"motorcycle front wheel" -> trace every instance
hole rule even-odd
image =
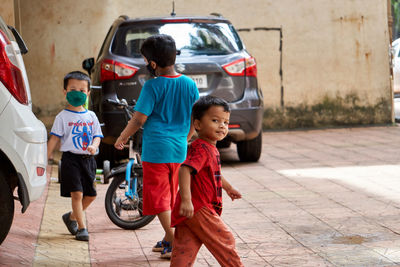
[[[127,186],[124,173],[114,176],[110,185],[107,190],[105,200],[105,206],[107,214],[111,221],[116,225],[124,229],[133,230],[138,229],[150,223],[154,219],[155,215],[144,216],[142,212],[142,191],[143,185],[142,181],[142,177],[140,174],[137,178],[137,187],[138,199],[131,199],[125,196],[125,187]]]

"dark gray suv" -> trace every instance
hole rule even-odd
[[[229,147],[232,141],[237,144],[237,151],[241,161],[257,161],[261,155],[263,104],[262,94],[257,82],[257,71],[255,59],[248,53],[234,28],[228,20],[218,16],[204,17],[179,17],[175,16],[158,18],[147,18],[131,19],[126,16],[121,16],[111,25],[96,61],[92,58],[84,59],[83,68],[87,70],[91,76],[94,87],[91,94],[90,107],[104,124],[103,129],[104,136],[97,159],[100,164],[106,159],[112,162],[125,156],[120,154],[112,146],[126,124],[123,111],[107,103],[106,99],[125,99],[129,102],[138,98],[143,84],[151,77],[146,69],[144,60],[140,53],[141,44],[147,37],[157,34],[168,34],[174,38],[178,52],[176,63],[176,71],[192,78],[197,84],[200,96],[209,95],[220,97],[228,101],[232,111],[230,119],[229,134],[224,140],[218,143],[218,147]]]

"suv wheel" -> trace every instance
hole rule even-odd
[[[241,141],[237,143],[237,151],[240,161],[245,162],[255,162],[259,160],[261,154],[262,142],[262,131],[261,131],[258,136],[254,139],[251,140]]]
[[[110,162],[110,167],[113,167],[115,164],[116,159],[113,145],[106,144],[102,142],[101,141],[99,148],[99,152],[97,156],[95,157],[96,161],[97,169],[103,169],[103,164],[106,160]]]
[[[227,138],[226,138],[222,140],[217,142],[217,145],[216,143],[217,148],[229,148],[231,144],[231,140]]]
[[[104,161],[103,162],[103,182],[104,184],[108,184],[109,182],[109,177],[108,177],[111,171],[110,165],[110,161],[106,160]]]
[[[61,175],[61,158],[58,164],[58,183],[61,183],[62,178]]]
[[[2,172],[0,170],[0,244],[3,242],[7,235],[10,229],[13,220],[14,210],[14,201],[12,193],[8,184],[6,181],[4,176]]]

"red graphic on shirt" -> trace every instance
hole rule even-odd
[[[68,126],[73,126],[72,130],[71,132],[73,137],[72,138],[73,143],[76,149],[81,149],[84,151],[86,151],[92,140],[92,135],[93,131],[92,128],[93,122],[87,122],[77,121],[76,123],[72,122],[68,122]]]

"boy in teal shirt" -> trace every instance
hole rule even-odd
[[[189,78],[175,72],[176,47],[173,38],[167,35],[155,35],[146,39],[141,48],[141,52],[147,64],[147,70],[157,78],[146,81],[144,85],[135,108],[135,112],[132,118],[115,143],[116,149],[123,149],[124,144],[128,141],[129,136],[133,135],[140,127],[144,127],[143,136],[142,158],[143,166],[143,215],[157,215],[165,232],[164,238],[153,247],[153,251],[160,251],[162,258],[170,258],[172,249],[173,233],[171,226],[171,211],[174,205],[178,187],[178,173],[180,165],[185,159],[187,150],[187,141],[195,131],[191,126],[191,114],[192,106],[199,97],[198,90],[195,83]]]

